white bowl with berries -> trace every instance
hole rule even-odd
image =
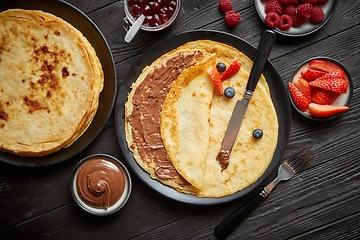
[[[283,35],[296,37],[297,36],[302,36],[310,34],[318,30],[329,20],[333,13],[335,8],[336,0],[255,0],[255,5],[260,18],[271,28],[278,33]]]
[[[353,91],[353,84],[351,76],[345,67],[339,62],[333,59],[325,57],[317,57],[308,60],[301,64],[296,70],[288,84],[289,90],[289,95],[291,102],[296,110],[302,115],[313,120],[329,120],[339,116],[340,114],[349,110],[348,104],[349,106]]]

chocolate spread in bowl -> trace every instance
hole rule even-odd
[[[87,162],[79,169],[76,180],[76,184],[77,192],[80,198],[85,202],[93,207],[104,208],[106,209],[112,206],[119,200],[122,195],[124,191],[125,185],[125,180],[124,175],[120,168],[116,164],[109,160],[100,158],[98,159],[94,159]]]
[[[155,174],[161,179],[175,179],[178,184],[182,186],[190,184],[176,171],[170,160],[163,144],[160,131],[161,112],[166,97],[172,86],[172,82],[176,80],[182,71],[187,68],[194,65],[198,59],[203,55],[200,51],[193,54],[185,55],[180,53],[174,57],[167,61],[165,65],[159,68],[155,68],[154,71],[148,74],[136,90],[132,98],[133,110],[127,120],[132,126],[132,133],[135,144],[142,160],[155,169]]]

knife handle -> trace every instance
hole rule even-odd
[[[251,198],[243,205],[232,213],[216,226],[215,230],[215,234],[218,239],[225,239],[247,216],[255,207],[259,205],[264,198],[259,194],[257,194]]]
[[[275,42],[276,36],[275,32],[271,30],[265,30],[262,34],[261,38],[258,45],[255,56],[254,61],[248,81],[246,88],[247,90],[254,91],[267,61],[274,42]]]

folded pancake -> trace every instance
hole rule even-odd
[[[13,9],[0,13],[0,136],[0,149],[24,156],[41,156],[49,154],[69,146],[74,142],[84,133],[91,123],[97,111],[100,92],[102,91],[104,79],[102,67],[94,49],[81,32],[60,18],[44,11]]]
[[[186,181],[176,170],[171,163],[168,156],[162,141],[160,130],[160,119],[163,106],[166,97],[171,88],[172,84],[179,76],[182,72],[199,64],[213,56],[202,49],[180,50],[176,49],[165,54],[156,60],[149,66],[145,67],[141,74],[134,83],[125,106],[125,126],[126,138],[129,148],[133,153],[134,158],[141,167],[150,174],[151,177],[181,192],[193,194],[198,190]]]
[[[203,181],[203,186],[198,196],[205,197],[220,197],[232,194],[247,187],[256,181],[263,173],[271,162],[277,144],[278,132],[278,123],[276,113],[273,105],[266,85],[263,85],[264,81],[263,76],[261,82],[257,87],[249,104],[240,129],[232,150],[228,167],[223,171],[216,157],[221,147],[223,138],[234,107],[237,99],[241,98],[246,86],[249,73],[243,69],[232,78],[223,82],[224,87],[232,86],[236,92],[236,98],[226,99],[215,92],[211,107],[209,137],[210,140],[206,160],[206,168]],[[262,129],[264,136],[259,139],[255,139],[252,135],[253,129]]]
[[[192,194],[202,197],[220,197],[232,194],[248,186],[257,180],[264,172],[272,159],[277,144],[278,130],[278,123],[276,114],[265,78],[261,76],[249,106],[231,154],[228,168],[223,170],[216,159],[231,115],[237,99],[241,99],[246,86],[252,63],[244,54],[227,45],[212,41],[202,40],[188,43],[164,55],[145,68],[134,84],[125,105],[125,121],[126,139],[135,159],[140,166],[149,173],[151,177],[181,192]],[[206,71],[210,66],[215,66],[217,62],[222,62],[229,66],[236,57],[241,66],[240,71],[231,78],[223,82],[223,88],[230,86],[236,90],[236,97],[231,99],[219,95]],[[251,134],[256,127],[263,130],[264,136],[260,139],[254,139]]]
[[[214,84],[207,73],[207,69],[215,65],[215,54],[205,61],[183,71],[173,84],[165,100],[161,115],[161,134],[166,150],[173,165],[184,178],[197,189],[201,189],[203,181],[194,181],[194,179],[203,179],[206,165],[206,156],[209,140],[209,129],[210,107],[213,98]]]
[[[271,99],[269,90],[264,77],[261,77],[249,105],[240,130],[232,151],[228,168],[223,171],[216,157],[221,147],[222,141],[231,115],[237,99],[241,99],[246,86],[252,63],[246,56],[228,45],[210,41],[203,40],[187,43],[179,48],[184,50],[203,49],[216,55],[216,62],[224,62],[228,67],[235,58],[242,64],[239,72],[231,78],[223,82],[223,88],[230,86],[234,88],[236,92],[235,97],[231,99],[221,95],[215,89],[210,108],[210,116],[208,120],[208,102],[203,101],[204,107],[196,100],[191,104],[191,98],[185,99],[176,95],[168,95],[167,100],[169,104],[164,105],[170,112],[173,107],[172,116],[162,116],[162,120],[161,131],[165,147],[176,170],[189,182],[200,190],[194,194],[203,197],[220,197],[232,194],[248,186],[257,180],[267,168],[273,156],[277,144],[278,130],[278,123],[276,113]],[[195,90],[194,85],[174,85],[170,92],[190,92]],[[257,128],[263,129],[264,135],[261,139],[254,139],[251,132]],[[208,141],[197,139],[200,137],[208,137]],[[189,78],[187,82],[192,82],[195,78]],[[205,108],[204,115],[199,114]],[[181,112],[176,109],[183,107]],[[207,146],[207,151],[202,150]]]

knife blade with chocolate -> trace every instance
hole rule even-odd
[[[265,30],[262,35],[257,48],[253,65],[250,73],[245,92],[241,100],[237,100],[226,131],[222,144],[222,146],[216,158],[219,162],[222,168],[222,171],[227,168],[230,160],[230,154],[239,131],[249,103],[251,99],[260,77],[263,71],[267,61],[274,42],[275,42],[276,36],[275,32],[271,30]]]

